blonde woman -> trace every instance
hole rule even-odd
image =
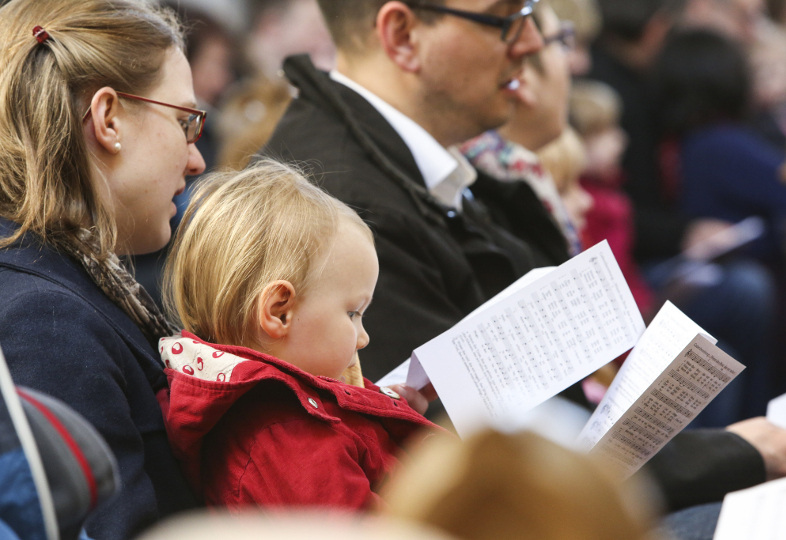
[[[155,348],[158,336],[169,334],[169,326],[145,293],[118,261],[117,255],[152,252],[164,246],[170,237],[169,219],[174,215],[173,197],[184,189],[186,175],[201,173],[205,164],[193,144],[201,133],[205,113],[195,110],[192,82],[178,25],[169,13],[133,0],[12,0],[0,9],[0,299],[0,342],[17,384],[33,387],[63,400],[87,418],[105,438],[118,461],[122,491],[96,511],[85,527],[93,538],[129,538],[159,518],[195,503],[172,457],[155,394],[167,385]]]

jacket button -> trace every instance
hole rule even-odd
[[[387,387],[380,387],[380,392],[392,398],[397,400],[400,399],[400,395],[398,393],[391,389]]]
[[[312,398],[308,398],[308,400],[309,404],[313,406],[316,409],[318,409],[318,404],[316,400]]]

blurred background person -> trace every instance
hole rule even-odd
[[[571,75],[577,77],[586,75],[591,68],[592,59],[590,49],[600,30],[602,23],[600,11],[596,0],[548,0],[549,6],[553,9],[560,20],[572,23],[574,30],[573,43],[568,52],[568,59]]]
[[[328,70],[333,67],[335,60],[335,48],[315,0],[251,0],[249,19],[251,23],[244,47],[245,55],[255,73],[268,79],[281,78],[280,71],[285,57],[295,54],[308,54],[317,68]]]
[[[711,29],[682,30],[671,36],[658,58],[654,70],[656,101],[663,138],[672,148],[672,178],[665,178],[678,194],[678,209],[684,217],[694,219],[712,219],[734,223],[753,216],[760,217],[764,224],[762,236],[725,257],[740,265],[748,264],[752,260],[760,262],[775,276],[779,276],[783,289],[784,253],[784,228],[786,221],[786,152],[769,144],[745,123],[752,109],[752,78],[747,56],[739,43]],[[773,349],[775,328],[771,320],[761,320],[755,334],[747,336],[746,370],[743,374],[743,394],[737,408],[741,415],[763,412],[769,399],[786,391],[786,382],[779,376]],[[777,309],[777,299],[774,295],[760,300],[773,314]],[[763,271],[759,279],[768,289],[775,290],[774,278]]]
[[[316,67],[328,71],[334,66],[336,50],[315,0],[252,0],[249,16],[250,27],[242,46],[246,74],[243,82],[232,89],[224,105],[225,116],[219,124],[223,142],[219,158],[220,165],[236,168],[245,166],[255,152],[265,145],[295,92],[281,74],[282,61],[288,56],[296,54],[308,54]]]
[[[772,365],[772,361],[766,356],[777,313],[773,303],[778,293],[766,268],[760,262],[749,260],[714,261],[710,266],[703,262],[686,271],[684,264],[685,254],[703,245],[714,235],[728,230],[732,222],[715,218],[685,215],[679,209],[679,190],[670,171],[676,162],[675,146],[661,141],[659,129],[659,113],[654,97],[652,75],[653,65],[670,31],[679,24],[684,2],[677,0],[599,0],[603,22],[602,29],[592,48],[593,62],[589,77],[606,83],[618,93],[622,102],[620,125],[627,136],[628,144],[622,157],[623,188],[632,201],[635,232],[633,254],[649,285],[660,299],[670,299],[685,313],[719,340],[722,347],[745,364]],[[721,425],[738,416],[740,409],[748,409],[747,415],[764,414],[762,402],[746,395],[740,398],[734,407],[711,418],[706,410],[702,418],[710,425]],[[724,391],[730,393],[742,383],[736,381]]]
[[[654,316],[655,298],[633,257],[633,248],[635,235],[632,204],[622,188],[624,176],[621,166],[622,156],[627,144],[627,137],[619,124],[622,104],[618,94],[609,86],[598,81],[580,80],[574,83],[570,96],[569,113],[570,121],[584,145],[586,156],[584,167],[580,173],[582,186],[591,196],[593,203],[585,218],[585,226],[580,230],[586,246],[591,246],[604,239],[608,241],[645,321]]]

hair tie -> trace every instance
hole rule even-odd
[[[49,34],[47,32],[43,27],[39,26],[35,26],[33,29],[33,34],[40,45],[50,38]]]

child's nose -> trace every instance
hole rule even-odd
[[[358,335],[357,346],[357,350],[363,349],[369,344],[370,340],[369,336],[363,327],[361,325],[360,331]]]

